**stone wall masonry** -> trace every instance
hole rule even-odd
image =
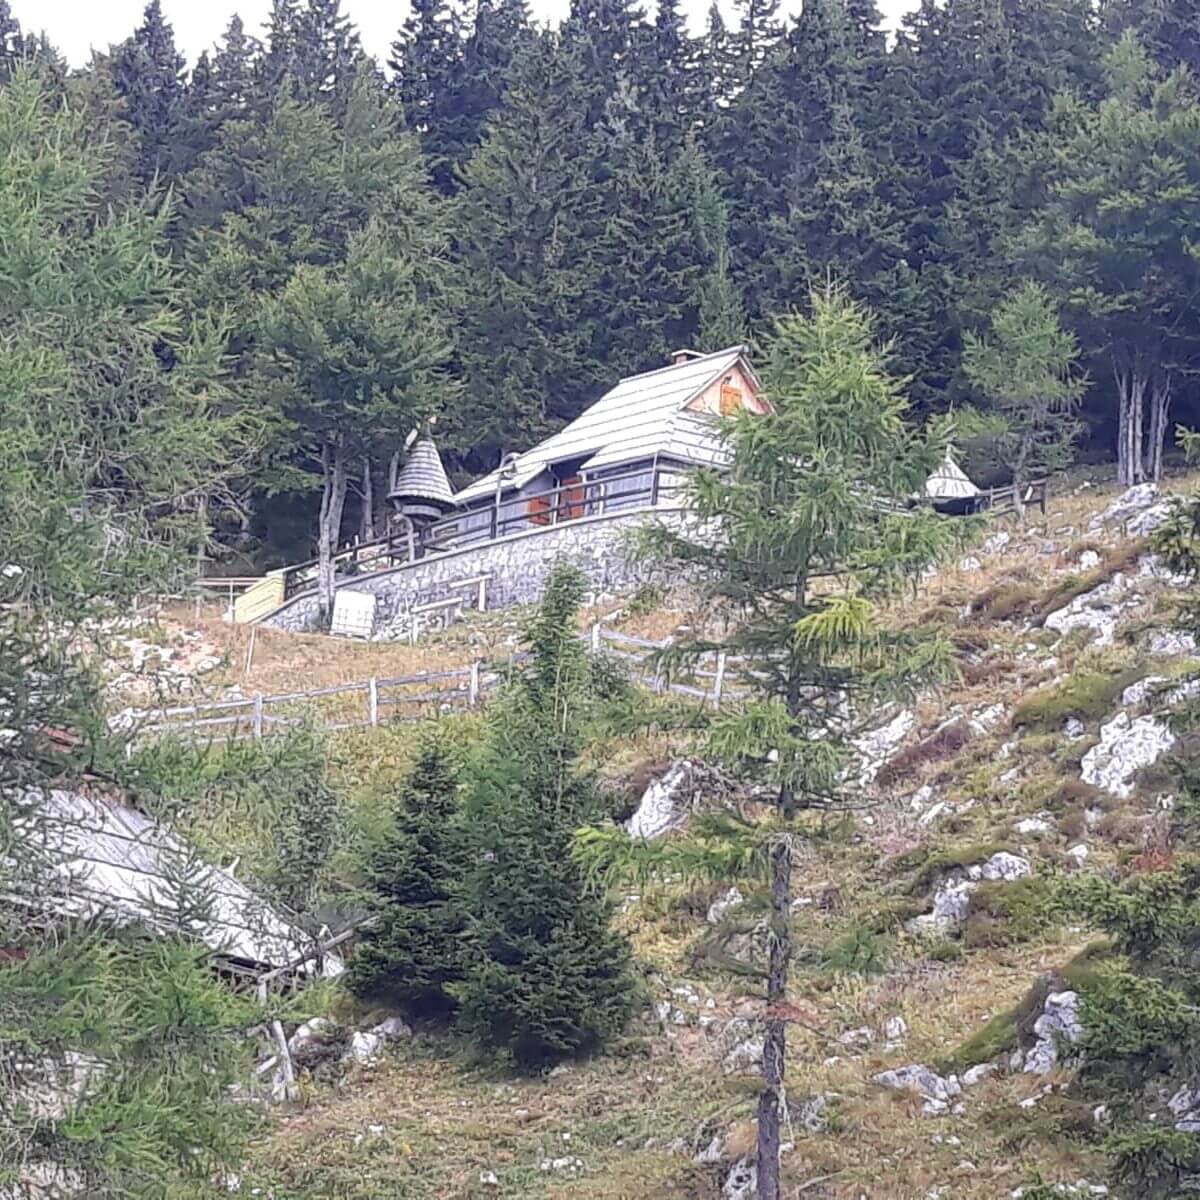
[[[547,578],[555,565],[566,561],[578,567],[591,583],[591,601],[626,593],[654,580],[654,570],[634,561],[628,545],[634,531],[651,517],[646,509],[578,520],[558,526],[523,531],[497,540],[439,554],[378,573],[340,578],[336,586],[377,596],[375,628],[379,632],[412,607],[456,596],[456,582],[488,574],[487,601],[488,609],[535,603],[541,598]],[[264,626],[295,632],[311,632],[318,628],[318,603],[315,591],[300,595],[261,622]],[[654,518],[677,522],[683,519],[680,511],[657,509]],[[465,598],[475,594],[473,585],[460,590]]]

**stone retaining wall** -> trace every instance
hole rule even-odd
[[[455,582],[488,574],[487,608],[501,608],[539,601],[548,575],[558,562],[569,562],[580,568],[591,583],[592,599],[621,594],[651,581],[653,571],[634,562],[627,546],[634,530],[651,516],[648,509],[583,519],[558,526],[525,531],[494,541],[474,545],[373,574],[341,578],[336,586],[377,596],[375,630],[379,632],[413,607],[459,595]],[[315,631],[318,621],[317,595],[305,592],[261,622],[264,626],[296,632]],[[680,512],[656,510],[657,519],[680,520]],[[465,599],[475,595],[473,586],[460,589]]]

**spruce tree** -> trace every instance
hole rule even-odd
[[[396,805],[390,827],[366,854],[362,902],[376,920],[365,930],[350,964],[349,985],[359,995],[388,998],[422,1014],[443,1015],[454,1005],[448,988],[459,979],[465,918],[460,894],[467,863],[459,807],[459,775],[447,746],[431,736],[422,746]]]
[[[415,0],[394,44],[389,64],[395,72],[392,85],[404,110],[407,124],[420,135],[423,148],[431,162],[435,184],[444,194],[453,191],[453,171],[463,157],[457,126],[458,87],[463,73],[464,36],[461,13],[446,0]]]
[[[234,14],[217,45],[212,64],[212,83],[218,115],[218,125],[228,120],[241,119],[249,114],[255,102],[255,78],[261,46],[255,39],[246,35],[241,18]]]
[[[532,659],[491,716],[486,743],[468,785],[465,816],[470,862],[463,892],[469,932],[464,944],[463,981],[451,989],[460,1002],[459,1027],[484,1046],[507,1053],[520,1070],[538,1070],[561,1059],[600,1050],[620,1032],[634,1007],[629,945],[610,928],[611,904],[589,886],[571,848],[576,829],[596,816],[598,803],[592,779],[579,763],[591,691],[590,668],[576,625],[585,580],[575,568],[563,566],[551,575],[539,610],[525,636]]]
[[[20,24],[12,10],[9,0],[0,0],[0,84],[4,83],[12,74],[17,65],[24,57],[24,41]]]
[[[217,494],[246,452],[245,431],[220,408],[224,392],[220,348],[189,328],[177,271],[168,253],[162,215],[144,201],[110,204],[107,152],[73,90],[65,95],[31,68],[21,67],[0,91],[0,207],[6,218],[0,255],[0,322],[6,333],[0,373],[6,435],[0,439],[0,535],[6,567],[0,575],[0,706],[7,731],[0,773],[0,944],[23,948],[0,971],[0,1186],[21,1195],[63,1190],[103,1200],[134,1195],[195,1194],[239,1162],[252,1116],[247,1106],[229,1104],[229,1087],[249,1074],[252,1045],[243,1035],[259,1015],[211,974],[205,952],[177,937],[150,939],[97,917],[86,924],[31,918],[31,910],[70,886],[52,849],[78,832],[39,818],[33,799],[49,789],[86,790],[81,773],[121,760],[121,747],[108,728],[97,670],[80,646],[103,642],[104,623],[127,615],[134,597],[175,584],[202,536],[195,498]],[[46,745],[46,729],[72,729],[82,744],[67,756]],[[54,1088],[52,1067],[79,1089]],[[62,1100],[62,1110],[47,1111],[46,1096]]]
[[[652,526],[644,536],[645,552],[665,570],[699,588],[714,613],[729,615],[729,634],[681,640],[660,656],[660,668],[669,673],[717,650],[737,657],[739,678],[751,698],[737,710],[718,714],[707,737],[707,752],[740,772],[758,776],[774,798],[772,815],[759,824],[700,823],[696,842],[663,849],[630,843],[622,835],[599,838],[618,858],[666,872],[700,866],[717,873],[754,860],[763,867],[769,892],[770,934],[764,1018],[766,1034],[758,1108],[758,1194],[765,1200],[780,1200],[779,1156],[784,1095],[792,857],[805,833],[804,810],[829,811],[853,796],[844,770],[854,732],[877,719],[871,707],[885,697],[905,694],[950,668],[950,646],[922,634],[885,630],[876,619],[872,598],[911,579],[955,538],[948,522],[930,513],[903,510],[903,499],[921,488],[943,448],[908,428],[902,384],[889,373],[866,310],[836,291],[813,294],[811,314],[781,317],[768,344],[764,376],[770,412],[730,417],[721,429],[732,458],[728,472],[704,471],[693,479],[689,497],[699,519],[692,527]]]
[[[173,176],[176,165],[176,143],[182,132],[181,124],[185,91],[183,76],[185,61],[176,48],[172,29],[162,13],[161,0],[149,0],[144,11],[143,22],[113,56],[113,77],[118,92],[125,98],[127,118],[141,136],[141,151],[138,171],[143,184],[148,184],[158,175]]]

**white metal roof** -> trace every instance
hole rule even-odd
[[[565,428],[516,458],[504,483],[505,489],[522,487],[548,465],[581,458],[589,470],[665,455],[698,464],[710,464],[723,458],[716,421],[703,414],[684,412],[686,405],[721,375],[739,363],[751,378],[756,378],[746,358],[746,347],[736,346],[624,379]],[[496,470],[460,490],[454,498],[457,505],[494,494],[497,482]]]
[[[18,882],[12,900],[50,916],[87,919],[103,917],[121,924],[136,924],[156,933],[175,932],[185,923],[187,932],[225,960],[263,967],[283,967],[304,956],[312,946],[302,933],[232,874],[200,860],[189,844],[138,810],[116,801],[60,790],[26,792],[19,805],[23,811],[16,823],[24,858],[36,865],[25,888]],[[198,912],[180,913],[180,904],[195,905],[197,896],[204,898]],[[325,964],[325,974],[337,974],[338,966],[330,955]]]
[[[946,499],[969,498],[976,496],[979,490],[953,459],[948,451],[945,459],[926,481],[924,490],[926,497],[933,499]]]

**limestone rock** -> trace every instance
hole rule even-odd
[[[1142,483],[1129,488],[1113,501],[1105,510],[1093,517],[1089,523],[1089,531],[1094,532],[1109,527],[1122,525],[1146,510],[1159,503],[1161,498],[1157,485],[1153,483]]]
[[[1172,514],[1173,506],[1170,501],[1161,501],[1144,509],[1129,520],[1126,525],[1126,531],[1132,536],[1145,536],[1155,531],[1167,521]]]
[[[1122,706],[1135,707],[1145,704],[1158,685],[1166,682],[1166,677],[1158,675],[1149,675],[1125,688],[1122,693],[1121,702]],[[1151,653],[1155,653],[1152,648]]]
[[[1078,629],[1085,629],[1094,633],[1096,646],[1107,646],[1113,643],[1119,615],[1134,602],[1126,596],[1132,581],[1119,571],[1111,579],[1072,599],[1066,606],[1051,613],[1045,618],[1044,626],[1062,635],[1068,634]]]
[[[1021,819],[1014,826],[1014,832],[1023,836],[1039,836],[1053,832],[1054,828],[1054,817],[1048,813],[1040,813],[1035,815]]]
[[[720,1041],[723,1052],[723,1067],[726,1073],[731,1073],[748,1070],[761,1065],[765,1039],[761,1026],[750,1019],[737,1017],[728,1021],[722,1032]]]
[[[901,1043],[906,1039],[908,1031],[907,1023],[902,1016],[895,1016],[887,1019],[884,1026],[884,1035],[887,1043],[894,1045]]]
[[[892,1090],[914,1092],[924,1099],[922,1111],[927,1115],[940,1115],[950,1111],[955,1100],[963,1090],[957,1076],[943,1077],[921,1063],[907,1066],[879,1073],[872,1077],[875,1083]]]
[[[722,1200],[752,1200],[757,1194],[757,1165],[748,1157],[743,1157],[734,1164],[726,1176],[721,1189]]]
[[[858,779],[859,785],[865,787],[871,784],[896,749],[916,724],[916,718],[911,711],[902,710],[886,724],[856,739],[854,744],[859,756],[860,764]]]
[[[1008,546],[1011,540],[1011,534],[1006,531],[998,531],[984,540],[980,547],[981,554],[992,555],[1003,552]]]
[[[728,889],[709,906],[706,915],[706,921],[710,924],[717,924],[732,910],[745,902],[745,897],[735,885]]]
[[[932,912],[914,918],[908,922],[909,931],[914,933],[940,935],[948,933],[956,928],[966,919],[969,907],[969,898],[976,885],[972,880],[960,880],[946,883],[935,893]]]
[[[1077,561],[1077,565],[1079,569],[1084,571],[1091,570],[1100,564],[1101,557],[1095,550],[1087,549],[1082,552]]]
[[[402,1019],[398,1017],[391,1017],[381,1022],[373,1028],[372,1033],[379,1035],[388,1040],[398,1040],[411,1038],[413,1034],[412,1028]]]
[[[1083,781],[1123,799],[1128,798],[1133,790],[1133,780],[1138,771],[1153,764],[1174,745],[1175,737],[1168,727],[1149,715],[1131,720],[1127,713],[1120,713],[1100,729],[1100,742],[1086,752],[1081,761]]]
[[[979,559],[973,556],[968,556],[959,561],[958,568],[962,572],[981,570],[982,565]]]
[[[693,772],[693,765],[684,759],[673,764],[662,777],[651,782],[644,791],[637,809],[625,825],[631,837],[640,837],[648,840],[659,837],[673,829],[678,828],[686,822]]]
[[[830,1102],[837,1098],[836,1093],[818,1093],[801,1101],[789,1100],[788,1111],[792,1125],[809,1133],[820,1133],[828,1127]]]
[[[1177,1131],[1192,1133],[1200,1132],[1200,1088],[1185,1087],[1178,1090],[1168,1101],[1168,1106],[1175,1120],[1174,1126]]]
[[[1179,657],[1191,657],[1197,653],[1197,642],[1192,634],[1180,631],[1166,630],[1155,634],[1149,645],[1149,653],[1156,656]]]
[[[1057,1066],[1062,1047],[1073,1045],[1081,1041],[1084,1035],[1084,1030],[1079,1018],[1079,998],[1076,992],[1068,990],[1048,994],[1042,1012],[1033,1026],[1037,1040],[1032,1048],[1026,1053],[1023,1070],[1027,1073],[1042,1075],[1047,1074]]]
[[[380,1033],[358,1031],[353,1033],[342,1061],[364,1063],[372,1061],[381,1055],[386,1045],[386,1038]]]
[[[964,1072],[961,1078],[961,1082],[964,1087],[973,1087],[994,1075],[999,1069],[995,1062],[985,1062],[973,1066]]]
[[[1012,881],[1029,875],[1032,869],[1029,860],[1020,856],[1001,851],[993,855],[982,865],[981,874],[983,879],[989,881]]]

